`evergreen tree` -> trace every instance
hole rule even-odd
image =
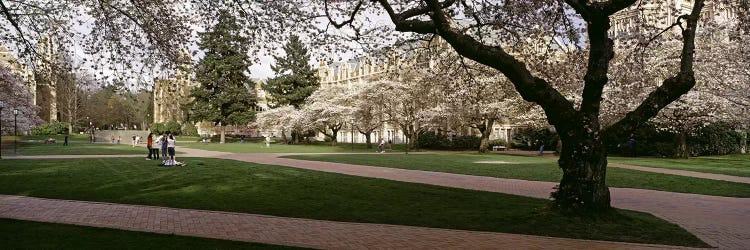
[[[282,49],[286,52],[284,57],[274,56],[277,65],[272,65],[272,70],[276,73],[277,77],[270,79],[264,87],[264,89],[270,97],[270,100],[275,107],[287,105],[291,105],[298,109],[302,106],[306,98],[312,94],[319,86],[319,80],[316,73],[308,63],[311,59],[307,49],[297,36],[292,35],[289,42]]]
[[[224,129],[226,125],[243,125],[252,121],[255,117],[256,95],[253,90],[254,84],[246,73],[250,65],[250,61],[247,55],[250,40],[241,33],[241,28],[234,17],[228,13],[221,12],[216,23],[210,31],[199,33],[200,39],[199,48],[205,51],[205,55],[198,63],[196,69],[196,76],[200,86],[194,88],[190,95],[195,99],[185,108],[191,110],[190,119],[194,121],[211,121],[222,125],[221,132],[221,142],[225,142]]]

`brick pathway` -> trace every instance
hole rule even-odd
[[[598,249],[606,250],[615,249],[679,249],[669,246],[582,240],[525,235],[468,231],[376,224],[338,222],[248,214],[118,204],[47,199],[27,197],[0,195],[0,217],[46,222],[71,224],[180,235],[306,247],[330,249],[516,249]]]
[[[651,213],[681,226],[711,245],[724,249],[750,249],[750,199],[676,193],[650,190],[619,188],[611,188],[612,203],[615,207]],[[238,160],[242,161],[285,166],[352,175],[460,188],[504,193],[541,198],[548,198],[552,188],[557,183],[474,176],[435,172],[332,163],[279,158],[282,154],[232,154],[185,148],[181,148],[180,152],[185,152],[192,157],[208,157]],[[545,247],[547,238],[540,242],[534,243]],[[532,248],[537,245],[528,245]],[[635,247],[630,245],[625,247]]]

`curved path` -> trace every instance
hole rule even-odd
[[[681,226],[711,245],[724,249],[750,249],[750,199],[723,197],[623,188],[610,188],[612,196],[612,205],[621,208],[651,213]],[[351,175],[486,191],[497,192],[540,198],[548,198],[552,188],[557,183],[496,178],[414,170],[399,169],[279,158],[282,154],[233,154],[186,148],[179,149],[191,156],[230,159],[265,164],[278,165]],[[399,248],[420,246],[422,248],[455,248],[464,247],[479,248],[483,246],[493,248],[505,246],[528,246],[528,248],[571,248],[575,246],[601,248],[641,248],[654,247],[647,245],[625,244],[606,242],[612,246],[598,245],[606,243],[600,242],[530,236],[472,232],[438,229],[429,229],[409,227],[404,231],[394,229],[402,226],[368,224],[360,224],[369,227],[385,226],[384,232],[399,232],[395,234],[365,234],[359,245],[352,243],[346,246],[330,245],[313,247],[336,248]],[[356,230],[367,230],[363,228],[346,230],[355,230],[339,235],[340,231],[335,230],[341,222],[324,222],[329,224],[315,228],[311,233],[323,234],[333,241],[349,242],[352,240],[341,238],[358,235]],[[522,239],[510,245],[503,245],[498,242],[488,245],[471,245],[459,239],[477,239],[466,235],[473,233],[482,239],[472,243],[479,244],[489,235],[501,235],[499,241]],[[439,239],[446,239],[428,244],[446,244],[444,245],[375,245],[366,239],[378,238],[385,241],[429,243],[420,240],[434,241],[432,234],[440,235]],[[288,238],[302,232],[294,231],[278,232]],[[274,243],[260,236],[251,241]],[[456,235],[438,233],[437,231],[456,232],[464,232]],[[581,246],[568,241],[590,244]],[[307,246],[313,245],[301,245],[290,241],[290,245]],[[349,225],[361,225],[356,223],[343,223]],[[2,210],[0,205],[0,216],[4,216]],[[297,230],[293,227],[286,230]]]
[[[46,222],[72,224],[128,230],[253,242],[304,247],[330,249],[517,249],[671,249],[680,248],[669,246],[583,240],[524,235],[391,225],[328,221],[249,214],[171,208],[147,206],[49,199],[15,196],[0,195],[0,217]]]

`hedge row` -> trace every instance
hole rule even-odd
[[[418,147],[424,149],[449,150],[474,150],[478,149],[482,138],[475,136],[457,136],[450,138],[446,135],[437,133],[431,131],[420,133],[417,143]]]

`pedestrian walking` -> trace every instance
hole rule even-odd
[[[539,146],[540,144],[539,151],[538,155],[540,156],[543,156],[544,152],[544,146],[545,146],[543,141],[540,141]]]
[[[68,146],[69,135],[66,134],[64,138],[64,142],[63,146]]]
[[[636,142],[633,136],[631,136],[628,142],[630,154],[631,157],[636,157],[635,144]]]
[[[270,144],[271,140],[269,135],[266,135],[265,137],[266,147],[269,148],[270,146]]]
[[[384,151],[383,152],[384,141],[381,137],[379,140],[378,148],[377,146],[377,152],[379,153],[383,153]]]

